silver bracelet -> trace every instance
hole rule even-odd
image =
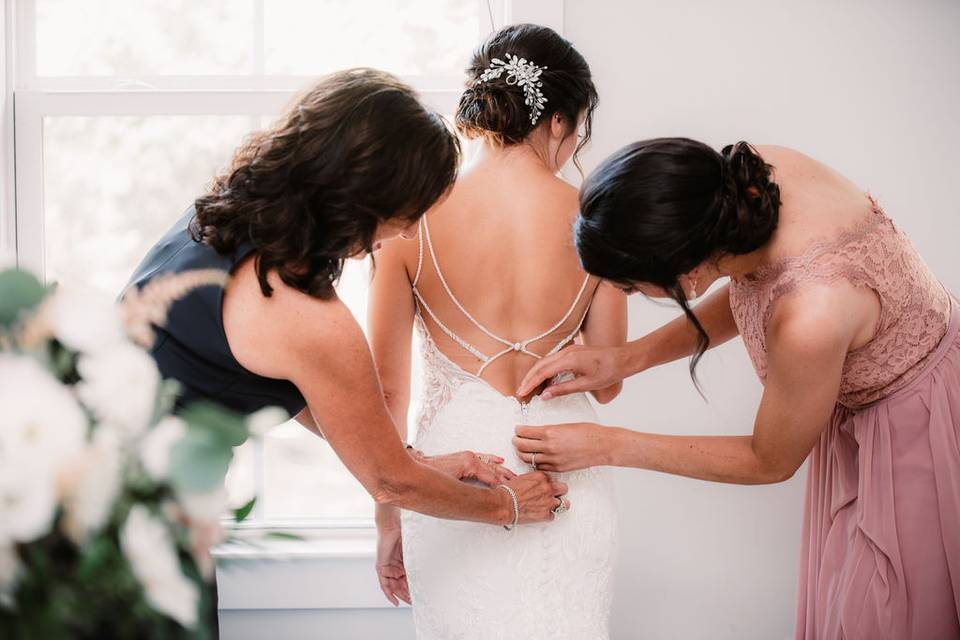
[[[514,512],[514,516],[512,524],[502,526],[507,530],[512,530],[519,522],[519,503],[517,495],[514,489],[504,484],[499,484],[498,487],[508,492],[512,500]]]

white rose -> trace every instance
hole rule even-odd
[[[251,434],[255,437],[263,437],[273,428],[288,421],[290,418],[289,414],[283,408],[270,406],[259,410],[248,416],[246,423]]]
[[[94,441],[83,449],[69,465],[71,480],[64,489],[63,496],[64,516],[62,523],[64,533],[78,545],[84,544],[92,533],[100,529],[109,516],[120,487],[122,465],[120,445],[116,434],[112,430],[98,429],[95,434]]]
[[[139,452],[144,468],[153,480],[157,482],[165,481],[169,476],[170,454],[171,448],[182,438],[186,435],[187,429],[185,422],[176,416],[166,416],[158,424],[148,431],[141,443]]]
[[[51,300],[51,320],[55,336],[66,346],[82,353],[91,353],[110,348],[127,340],[121,322],[119,309],[112,299],[96,289],[80,286],[60,286]]]
[[[104,351],[81,356],[78,362],[78,369],[82,380],[77,386],[80,398],[97,417],[102,422],[121,431],[127,437],[134,438],[146,430],[155,408],[158,387],[160,376],[154,361],[148,353],[133,344],[121,342]]]
[[[164,523],[150,514],[145,507],[134,505],[121,531],[121,547],[130,564],[133,572],[142,585],[148,602],[158,611],[172,618],[188,629],[195,627],[197,622],[199,593],[198,586],[183,574],[177,553],[168,530]]]
[[[228,506],[228,495],[226,489],[222,486],[211,491],[202,493],[185,493],[178,496],[179,501],[188,517],[192,520],[204,522],[217,522],[226,513]]]
[[[0,468],[0,541],[29,542],[46,534],[50,529],[56,510],[56,492],[54,476],[49,468],[32,464],[31,460],[7,462]]]
[[[0,468],[7,466],[14,460],[23,461],[34,467],[44,467],[52,479],[54,469],[83,446],[88,428],[87,418],[71,392],[32,358],[0,353],[0,412]]]

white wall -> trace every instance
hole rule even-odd
[[[960,5],[954,1],[798,0],[674,1],[565,0],[564,32],[587,58],[595,74],[601,98],[592,145],[584,157],[587,171],[622,144],[649,137],[681,134],[719,146],[741,139],[792,146],[834,166],[874,193],[946,283],[960,293],[960,274],[954,246],[960,234]],[[792,637],[796,573],[805,471],[784,485],[765,487],[722,486],[637,471],[622,471],[617,473],[622,542],[615,606],[614,638],[776,639]],[[706,357],[699,372],[710,404],[705,404],[690,384],[684,361],[630,380],[620,400],[601,411],[606,422],[673,434],[749,433],[760,390],[739,340]],[[637,298],[630,300],[631,336],[640,336],[675,314]]]
[[[601,96],[593,143],[584,159],[588,171],[614,149],[632,140],[661,135],[687,135],[718,146],[741,139],[793,146],[833,165],[874,193],[949,286],[960,293],[960,271],[952,246],[960,235],[960,81],[960,1],[742,0],[721,3],[708,0],[565,0],[564,29],[593,67]],[[621,537],[613,632],[615,640],[784,639],[792,636],[804,473],[783,485],[767,487],[722,486],[637,471],[617,471]],[[390,610],[377,592],[369,551],[342,558],[297,559],[293,565],[273,559],[220,561],[223,638],[409,638],[412,633],[409,609]],[[761,391],[739,341],[708,355],[699,370],[709,405],[692,388],[683,362],[630,379],[620,400],[600,412],[606,422],[673,434],[748,434]],[[672,310],[634,298],[631,302],[631,335],[639,336],[675,315]]]

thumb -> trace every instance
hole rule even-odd
[[[595,386],[589,377],[585,376],[580,376],[568,381],[551,385],[546,388],[541,394],[542,400],[548,400],[552,398],[580,392],[584,392],[592,390]]]

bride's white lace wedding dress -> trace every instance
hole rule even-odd
[[[451,640],[458,639],[587,640],[608,638],[616,528],[610,480],[601,468],[557,475],[568,485],[572,509],[549,523],[519,526],[510,531],[493,525],[436,519],[406,511],[402,519],[403,553],[413,604],[413,614],[419,640]],[[417,301],[416,326],[420,336],[425,381],[415,446],[428,455],[469,449],[503,456],[507,467],[520,474],[530,470],[510,444],[516,425],[595,421],[597,417],[586,395],[578,394],[545,401],[536,396],[528,405],[501,394],[479,376],[489,362],[514,350],[539,358],[526,347],[554,332],[573,312],[586,288],[585,283],[566,316],[548,332],[521,342],[511,342],[486,329],[459,303],[440,273],[425,217],[420,230],[420,259],[412,290]],[[487,356],[445,327],[416,289],[423,268],[423,244],[427,245],[437,275],[454,304],[482,331],[505,346],[499,354]],[[435,344],[421,314],[424,310],[436,325],[482,363],[477,374],[469,373],[446,357]],[[576,336],[576,330],[557,345],[556,351]]]

